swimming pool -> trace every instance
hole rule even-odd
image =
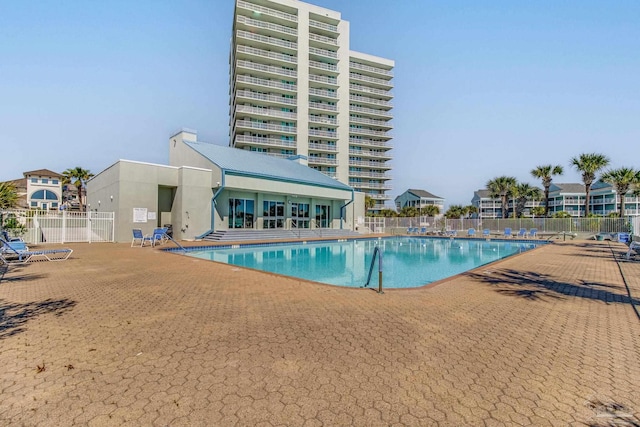
[[[190,256],[275,273],[338,286],[362,287],[366,282],[374,249],[377,245],[383,253],[383,279],[385,288],[408,288],[420,286],[458,274],[511,255],[535,248],[541,242],[525,241],[488,241],[477,239],[451,239],[420,237],[391,237],[387,238],[325,242],[327,241],[289,244],[272,244],[256,246],[243,246],[236,248],[209,248],[186,252]],[[370,286],[377,287],[377,260]]]

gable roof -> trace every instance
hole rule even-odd
[[[249,151],[208,143],[188,141],[183,142],[202,155],[214,164],[228,172],[275,180],[281,180],[351,191],[351,187],[336,180],[320,172],[294,161]]]
[[[418,197],[423,198],[440,199],[444,200],[443,198],[435,195],[424,190],[416,189],[409,189],[408,192]]]
[[[584,184],[574,183],[552,183],[550,187],[550,192],[573,193],[578,193],[585,194],[585,188]]]
[[[38,170],[31,171],[22,173],[25,177],[30,176],[41,176],[56,177],[60,178],[64,176],[56,172],[46,169],[40,169]]]

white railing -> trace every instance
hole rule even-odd
[[[274,138],[269,138],[259,137],[244,135],[236,135],[235,140],[236,146],[238,143],[249,144],[262,145],[282,147],[296,147],[296,141],[283,140]]]
[[[83,242],[114,242],[115,213],[111,212],[80,212],[58,211],[23,210],[9,210],[1,212],[6,225],[7,218],[13,217],[20,226],[22,231],[16,234],[29,244]]]
[[[238,53],[243,53],[262,57],[296,64],[297,62],[297,57],[290,55],[260,49],[242,45],[237,45],[236,49]]]
[[[392,77],[393,75],[393,71],[391,70],[385,70],[380,68],[369,66],[351,61],[350,61],[349,65],[351,69],[352,68],[371,72],[375,73]]]
[[[326,144],[314,143],[309,143],[308,148],[309,146],[309,150],[326,151],[337,151],[337,146],[335,145]]]
[[[236,98],[247,98],[259,100],[269,101],[278,103],[282,103],[292,105],[297,105],[297,98],[288,98],[281,96],[269,95],[250,91],[246,90],[240,90],[236,92]]]
[[[392,186],[388,184],[383,184],[367,182],[363,182],[349,181],[349,185],[355,188],[365,188],[378,189],[391,190]]]
[[[383,120],[378,120],[366,118],[351,116],[350,117],[350,122],[366,124],[376,126],[390,128],[394,127],[387,121]]]
[[[358,138],[350,137],[349,140],[350,143],[356,145],[373,146],[380,147],[393,148],[393,146],[390,141],[378,141],[367,139]]]
[[[377,84],[390,87],[390,88],[393,87],[393,83],[390,81],[385,80],[367,76],[356,73],[351,73],[349,74],[350,78],[368,82],[373,84]]]
[[[358,91],[380,95],[388,97],[394,97],[389,92],[384,90],[373,88],[367,86],[363,86],[358,84],[354,84],[350,83],[349,86],[350,89]]]
[[[338,111],[338,109],[337,105],[333,105],[324,103],[313,102],[309,102],[309,108],[321,109],[323,110],[334,111]]]
[[[251,70],[260,71],[291,77],[297,77],[297,70],[289,70],[284,68],[261,64],[250,61],[242,60],[237,60],[237,67],[251,69]]]
[[[309,47],[309,53],[321,56],[333,58],[337,58],[337,52],[332,51],[313,47]]]
[[[293,112],[287,112],[274,109],[255,107],[242,105],[238,105],[236,108],[236,113],[242,113],[249,114],[288,119],[297,119],[297,113]]]
[[[309,121],[314,123],[329,124],[337,126],[339,121],[335,118],[331,118],[320,116],[316,116],[310,115],[309,117]]]
[[[389,107],[393,107],[393,103],[390,101],[371,98],[365,96],[359,95],[350,94],[349,99],[351,101],[366,103],[383,106]]]
[[[337,159],[323,157],[317,156],[309,156],[308,159],[308,163],[313,164],[337,165],[338,163]]]
[[[309,24],[311,27],[320,28],[329,31],[337,33],[338,29],[336,25],[334,25],[328,24],[313,20],[309,20]]]
[[[338,137],[336,132],[325,131],[321,130],[309,129],[308,135],[312,136],[316,136],[325,137],[333,139],[337,139]]]
[[[372,151],[358,150],[354,150],[350,149],[349,154],[358,156],[369,157],[383,158],[390,159],[393,157],[385,153],[378,152]]]
[[[289,91],[297,91],[297,85],[292,84],[288,84],[277,81],[264,79],[242,75],[238,75],[235,80],[240,83],[245,83],[269,87],[273,88],[277,88]]]
[[[374,136],[391,138],[392,137],[386,133],[388,132],[382,131],[378,131],[370,129],[364,128],[350,127],[349,132],[352,133],[356,133],[370,135]]]
[[[366,161],[349,159],[349,165],[354,166],[363,166],[378,169],[391,169],[391,166],[384,164],[386,163],[380,162],[372,162]]]
[[[293,50],[297,50],[297,43],[285,40],[253,33],[242,30],[237,30],[237,36],[243,38],[255,41],[259,41],[268,44],[286,48]]]
[[[298,17],[295,15],[283,12],[277,10],[262,6],[247,2],[242,0],[237,0],[237,6],[244,9],[248,10],[252,12],[257,12],[271,16],[294,22],[298,22]]]
[[[281,25],[268,22],[255,20],[238,14],[237,18],[237,22],[251,26],[256,27],[267,29],[284,33],[297,36],[297,29]]]
[[[338,72],[338,66],[333,64],[329,64],[311,60],[309,62],[309,66],[316,68],[334,72]]]
[[[337,92],[334,92],[321,89],[313,88],[309,88],[309,93],[310,95],[314,95],[326,97],[331,98],[337,98]]]
[[[293,126],[287,126],[277,125],[269,123],[265,123],[255,122],[247,120],[238,120],[234,123],[236,127],[240,127],[254,129],[271,130],[279,132],[288,133],[297,133],[297,128]]]
[[[310,74],[309,76],[309,80],[312,81],[324,83],[334,85],[338,85],[337,80],[337,79],[325,76]]]
[[[353,171],[349,171],[349,176],[356,177],[363,177],[376,178],[389,179],[393,179],[390,175],[382,173],[371,172]]]
[[[350,105],[349,109],[350,111],[362,113],[367,114],[376,115],[391,118],[394,116],[388,111],[384,110],[380,110]]]
[[[315,34],[313,33],[309,33],[309,39],[312,40],[317,41],[321,43],[329,44],[331,45],[338,46],[338,42],[337,39],[332,38]]]

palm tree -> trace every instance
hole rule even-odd
[[[607,166],[610,161],[608,157],[604,155],[596,153],[584,153],[577,157],[573,157],[570,161],[571,165],[575,167],[578,171],[582,173],[582,180],[585,186],[585,217],[589,216],[590,189],[592,184],[596,178],[596,173]]]
[[[444,216],[449,219],[455,219],[466,216],[466,208],[461,205],[451,205],[445,213]]]
[[[472,205],[468,205],[464,207],[466,214],[468,218],[471,218],[473,214],[477,214],[478,213],[478,209],[476,206]]]
[[[516,178],[512,177],[505,176],[501,176],[487,182],[486,186],[489,191],[492,198],[500,198],[502,206],[502,218],[508,218],[508,199],[514,188],[517,184]]]
[[[558,165],[554,166],[550,165],[545,165],[543,166],[538,166],[530,172],[533,177],[542,179],[542,184],[544,189],[545,207],[544,216],[548,216],[549,208],[549,189],[554,175],[563,175],[563,170],[562,166]]]
[[[637,175],[639,172],[631,168],[621,167],[621,168],[610,170],[605,173],[601,176],[601,180],[612,185],[620,198],[620,204],[618,210],[619,215],[622,216],[625,196],[629,191],[636,180]]]
[[[419,211],[416,207],[412,206],[405,206],[400,210],[399,215],[401,217],[415,217],[419,216],[420,212]]]
[[[77,188],[80,207],[81,211],[85,211],[85,206],[83,202],[83,190],[85,187],[86,183],[90,178],[94,176],[91,172],[80,167],[76,167],[68,169],[63,172],[63,184],[73,184]]]
[[[528,200],[534,199],[538,199],[541,197],[542,193],[538,187],[532,186],[527,183],[520,183],[515,186],[513,191],[513,195],[516,199],[515,212],[515,217],[521,217],[525,207]]]
[[[16,188],[14,184],[10,182],[0,182],[0,209],[6,209],[10,208],[15,207],[18,201],[18,194]]]
[[[434,205],[428,205],[421,208],[420,209],[420,215],[426,216],[433,217],[439,214],[440,210],[438,206]]]

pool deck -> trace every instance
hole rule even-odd
[[[0,425],[177,426],[285,425],[300,426],[389,426],[393,425],[482,426],[520,425],[543,426],[636,426],[640,417],[640,260],[624,260],[625,245],[606,241],[566,241],[542,247],[429,287],[407,290],[389,290],[382,296],[370,290],[333,287],[296,280],[145,248],[130,248],[128,244],[70,244],[74,255],[65,262],[40,262],[0,269]]]

